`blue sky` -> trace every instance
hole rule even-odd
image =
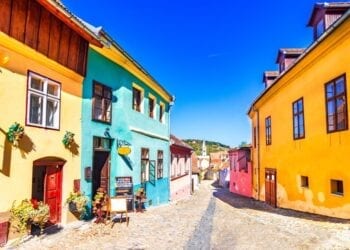
[[[287,0],[283,1],[265,0],[236,1],[232,0],[111,0],[62,0],[65,5],[75,14],[95,26],[101,26],[165,88],[177,98],[171,112],[171,132],[181,139],[192,138],[213,140],[235,147],[243,141],[251,142],[251,129],[247,111],[251,103],[263,91],[262,74],[264,70],[277,70],[276,57],[279,48],[298,48],[309,46],[312,40],[312,28],[306,27],[315,1],[309,0]]]

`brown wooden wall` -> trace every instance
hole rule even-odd
[[[73,70],[81,75],[85,76],[87,59],[88,42],[75,32],[59,19],[53,15],[42,6],[35,0],[0,0],[0,31],[5,33],[23,43],[63,65]]]

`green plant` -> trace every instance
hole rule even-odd
[[[38,200],[32,199],[33,200],[23,199],[19,205],[16,205],[16,201],[13,202],[12,207],[10,211],[11,215],[10,220],[12,225],[16,230],[18,232],[22,234],[26,232],[28,228],[31,224],[38,225],[42,231],[46,223],[49,219],[49,206],[41,201],[36,201]]]
[[[86,196],[82,193],[78,191],[79,192],[70,192],[69,196],[66,200],[66,205],[67,203],[71,212],[77,212],[80,216],[81,219],[85,216],[86,212],[86,206],[89,200],[87,196]]]
[[[15,228],[17,232],[24,233],[26,232],[28,227],[30,224],[30,213],[33,209],[33,207],[30,201],[26,199],[25,199],[18,205],[16,205],[16,201],[14,201],[10,210],[11,215],[10,219],[11,225]]]
[[[66,131],[66,132],[62,140],[62,144],[63,143],[65,147],[67,147],[71,146],[71,145],[74,141],[74,136],[75,134],[69,131]]]
[[[41,201],[37,202],[36,200],[32,200],[33,209],[30,212],[29,210],[29,215],[31,223],[40,227],[41,231],[42,232],[45,225],[49,219],[50,212],[49,210],[49,206]]]
[[[12,143],[16,148],[18,145],[19,140],[23,137],[24,133],[24,127],[19,124],[20,123],[14,122],[10,127],[7,133],[7,137],[8,141]]]

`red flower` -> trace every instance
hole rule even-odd
[[[39,203],[38,205],[38,200],[34,199],[32,199],[30,200],[34,209],[38,209]]]

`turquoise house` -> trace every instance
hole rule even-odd
[[[169,199],[169,167],[170,115],[169,111],[174,98],[158,83],[109,36],[100,28],[95,28],[87,24],[88,27],[98,34],[104,45],[102,49],[90,44],[88,55],[87,74],[83,84],[82,127],[82,139],[81,190],[92,200],[98,187],[103,187],[110,196],[123,195],[123,191],[129,198],[129,208],[133,207],[132,195],[137,193],[141,187],[145,191],[147,199],[145,206],[153,206],[168,203]],[[129,191],[119,189],[120,187],[131,185]]]

